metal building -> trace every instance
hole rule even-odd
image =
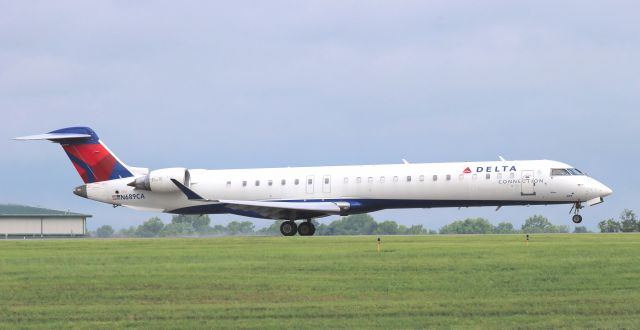
[[[87,235],[86,224],[86,220],[90,215],[54,210],[13,204],[0,204],[0,238],[5,238],[18,236],[33,237],[74,237]]]

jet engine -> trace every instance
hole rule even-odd
[[[185,168],[166,168],[152,171],[148,174],[137,178],[132,182],[127,185],[139,189],[163,193],[171,193],[180,191],[176,185],[170,179],[174,179],[189,187],[190,183],[190,176],[189,171]]]

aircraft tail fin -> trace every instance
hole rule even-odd
[[[97,134],[90,127],[70,127],[57,130],[44,134],[20,137],[14,139],[17,140],[47,140],[60,144],[70,159],[75,168],[85,183],[89,183],[105,181],[122,178],[132,177],[138,169],[127,166],[114,155],[100,140]]]

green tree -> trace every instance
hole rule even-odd
[[[280,226],[282,222],[283,221],[274,221],[270,226],[266,227],[263,228],[257,231],[256,232],[256,233],[261,235],[276,236],[281,235],[280,230]]]
[[[159,236],[164,237],[176,237],[193,236],[197,234],[191,223],[170,223],[163,227],[161,231],[159,232]]]
[[[403,234],[412,235],[419,235],[428,234],[428,230],[423,227],[423,225],[413,225],[407,229]]]
[[[136,236],[136,233],[137,227],[133,226],[128,227],[130,228],[124,228],[120,230],[117,232],[117,236],[124,237],[132,237]]]
[[[181,215],[174,215],[172,218],[171,223],[178,224],[190,224],[193,229],[198,232],[203,233],[207,232],[210,228],[210,219],[208,215],[185,215],[179,214]]]
[[[231,221],[233,222],[228,223],[226,229],[227,229],[227,233],[231,235],[248,234],[253,233],[255,225],[252,222],[248,221],[241,222],[235,221]]]
[[[516,232],[513,225],[509,222],[501,222],[494,228],[493,232],[497,234],[512,234]]]
[[[322,225],[317,226],[315,235],[320,236],[326,236],[331,235],[329,230],[329,226],[325,224],[320,224]]]
[[[114,233],[114,229],[110,226],[108,225],[104,225],[100,227],[99,227],[96,231],[97,236],[103,238],[111,237]]]
[[[604,220],[598,223],[598,226],[601,232],[603,233],[620,232],[622,228],[620,223],[616,221],[612,218],[609,219],[605,220]]]
[[[210,227],[207,233],[211,235],[224,235],[227,233],[227,229],[225,226],[221,225],[217,224],[219,225],[215,225],[212,227]]]
[[[399,229],[398,224],[394,221],[392,221],[388,220],[377,224],[375,232],[376,234],[389,235],[396,235],[399,233]]]
[[[377,227],[377,224],[371,216],[367,214],[359,214],[345,217],[331,222],[325,232],[325,235],[370,235],[374,233]]]
[[[570,231],[569,227],[565,225],[552,225],[550,233],[569,233]]]
[[[458,220],[444,226],[439,230],[440,234],[460,234],[465,233],[464,222],[460,220]]]
[[[539,215],[535,215],[528,218],[522,226],[521,228],[522,232],[527,233],[547,233],[554,232],[553,224],[549,222],[549,221],[546,217]]]
[[[459,220],[445,226],[440,229],[440,234],[487,234],[493,232],[493,227],[490,222],[486,219],[482,218],[468,218],[463,221]]]
[[[136,231],[135,235],[139,237],[156,237],[164,227],[164,223],[157,217],[153,217],[148,220],[138,227]]]
[[[573,232],[576,233],[587,233],[589,232],[586,226],[577,226],[575,227]]]
[[[638,219],[637,219],[635,214],[632,210],[626,209],[621,213],[620,217],[621,231],[626,232],[634,232],[639,230],[638,227]]]

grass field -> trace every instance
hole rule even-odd
[[[254,237],[191,239],[108,239],[0,241],[0,328],[106,328],[129,327],[154,328],[205,328],[218,327],[241,328],[423,328],[427,327],[468,328],[547,328],[551,327],[590,328],[640,328],[640,234],[585,234],[543,235],[533,235],[527,246],[522,235],[382,237],[382,253],[376,253],[375,237]]]

